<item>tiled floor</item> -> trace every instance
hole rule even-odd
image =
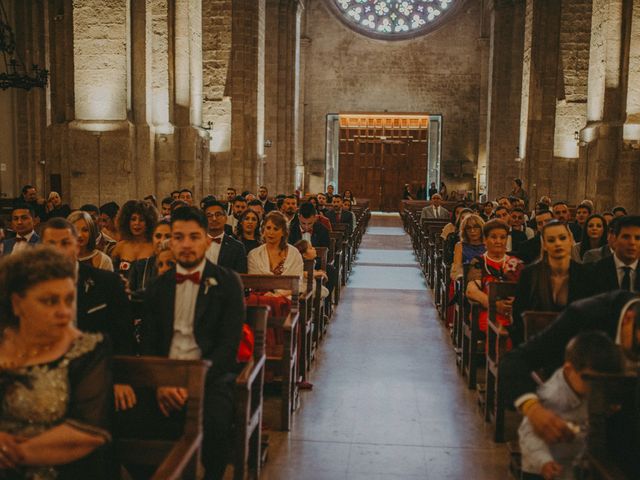
[[[270,455],[262,478],[270,480],[337,480],[450,479],[491,480],[510,478],[507,471],[508,454],[505,447],[494,445],[476,409],[474,394],[468,391],[457,374],[447,334],[437,319],[437,314],[412,255],[409,239],[402,231],[399,217],[374,216],[361,248],[357,263],[321,350],[311,379],[315,390],[303,393],[302,406],[295,416],[293,430],[289,433],[270,432]]]

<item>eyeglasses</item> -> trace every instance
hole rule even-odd
[[[207,218],[218,218],[225,217],[226,215],[226,213],[222,212],[214,212],[212,213],[208,213],[206,214]]]
[[[482,228],[478,225],[470,225],[465,227],[465,230],[470,230],[478,229]]]

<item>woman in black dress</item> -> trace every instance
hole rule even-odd
[[[241,216],[236,227],[235,237],[244,244],[247,255],[252,250],[260,246],[260,218],[253,210],[247,210]]]

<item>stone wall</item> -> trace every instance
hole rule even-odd
[[[471,2],[444,26],[428,35],[404,41],[385,42],[362,36],[341,23],[328,8],[323,0],[308,1],[306,12],[306,30],[302,35],[309,38],[305,63],[305,128],[304,157],[307,170],[324,171],[325,155],[326,115],[331,113],[354,112],[413,112],[443,115],[444,126],[442,159],[443,180],[452,188],[473,188],[475,181],[472,177],[460,177],[461,162],[477,162],[478,148],[481,64],[480,20],[481,16],[480,2]],[[309,188],[313,191],[323,188],[324,178],[315,177],[310,180]]]

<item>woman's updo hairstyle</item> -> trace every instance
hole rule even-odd
[[[261,226],[261,235],[264,236],[264,230],[267,223],[270,222],[279,230],[283,230],[283,236],[280,242],[280,249],[283,250],[287,248],[289,232],[289,228],[285,216],[281,212],[277,211],[270,211],[266,216]]]

